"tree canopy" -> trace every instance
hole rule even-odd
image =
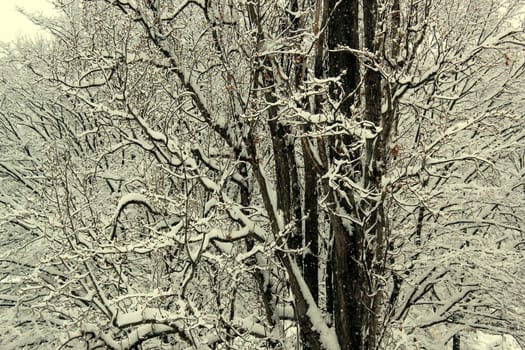
[[[2,235],[0,295],[4,335],[0,341],[2,348],[116,349],[313,349],[317,350],[428,349],[459,348],[460,337],[478,330],[525,340],[522,267],[525,223],[525,140],[524,97],[525,41],[521,1],[417,0],[201,0],[53,0],[60,14],[52,18],[28,15],[52,34],[51,38],[22,42],[5,50],[0,71],[0,231]]]

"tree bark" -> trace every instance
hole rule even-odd
[[[342,205],[332,189],[329,198],[329,202],[331,206],[331,223],[333,238],[333,243],[331,255],[332,309],[337,336],[342,350],[350,350],[361,349],[363,324],[361,295],[362,275],[359,265],[360,250],[359,245],[360,240],[355,229],[344,224],[336,209]],[[356,55],[343,48],[359,49],[359,37],[358,0],[329,0],[330,16],[328,20],[329,76],[341,76],[340,88],[332,87],[330,93],[332,99],[341,100],[339,109],[346,118],[352,118],[351,106],[357,101],[357,94],[359,78],[359,65]],[[346,136],[339,140],[332,140],[330,156],[332,162],[344,156],[336,151],[338,143],[348,146],[352,143],[351,137]],[[345,208],[351,212],[353,208]],[[350,198],[354,194],[349,193]]]
[[[328,46],[329,50],[336,50],[339,46],[354,49],[359,49],[359,39],[358,0],[329,0],[330,15],[328,21]],[[341,86],[343,91],[339,91],[333,86],[331,90],[332,97],[338,97],[342,98],[340,109],[345,115],[350,116],[350,107],[353,105],[359,80],[359,66],[357,58],[354,54],[344,50],[339,51],[331,51],[329,55],[329,61],[328,72],[329,76],[334,77],[342,74],[341,79]]]
[[[379,330],[379,317],[383,295],[380,280],[376,277],[383,274],[384,261],[385,237],[387,233],[387,220],[383,207],[384,193],[381,186],[382,178],[385,171],[387,141],[391,128],[391,121],[382,117],[382,98],[381,75],[374,67],[379,59],[377,56],[379,51],[378,42],[376,35],[378,11],[377,0],[363,1],[364,47],[370,53],[373,61],[368,63],[365,74],[364,82],[365,92],[365,120],[376,128],[382,127],[385,132],[379,132],[375,138],[366,140],[364,154],[365,162],[363,171],[364,177],[364,186],[375,195],[362,213],[364,241],[373,242],[365,253],[366,259],[365,265],[368,277],[367,291],[363,293],[366,305],[366,334],[365,349],[375,349]]]

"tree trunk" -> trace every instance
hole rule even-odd
[[[351,151],[359,141],[348,135],[331,142],[331,159],[334,163],[342,160],[346,163],[345,176],[353,176],[356,183],[362,183],[366,189],[375,195],[368,199],[354,202],[354,189],[346,187],[345,199],[332,191],[329,201],[333,213],[331,217],[333,230],[332,271],[333,309],[336,330],[341,348],[345,350],[375,349],[377,341],[379,316],[382,300],[378,276],[384,267],[384,240],[387,225],[382,206],[381,180],[384,170],[384,161],[388,132],[371,139],[367,139],[360,153]],[[357,98],[359,87],[359,62],[352,50],[359,50],[359,35],[358,0],[344,0],[340,2],[331,1],[331,15],[328,26],[329,74],[335,76],[341,75],[341,91],[336,88],[331,89],[331,97],[336,100],[341,100],[340,111],[348,118],[356,118],[352,114],[351,106],[362,102]],[[381,107],[381,75],[373,69],[366,68],[364,78],[364,119],[378,129],[386,123],[382,120]],[[363,1],[363,35],[365,49],[372,53],[376,53],[377,49],[375,34],[377,22],[377,2],[373,0]],[[356,217],[362,224],[351,223],[342,216]],[[339,47],[351,50],[338,50]],[[366,64],[373,66],[375,61]]]
[[[452,350],[460,350],[460,336],[459,334],[455,334],[453,337],[453,341]]]
[[[329,7],[330,15],[328,21],[328,48],[333,51],[339,46],[354,49],[359,49],[359,31],[358,8],[358,0],[329,0]],[[336,52],[331,51],[329,54],[329,63],[328,72],[329,76],[334,77],[343,74],[341,78],[342,91],[332,88],[331,94],[335,97],[342,97],[342,101],[340,109],[345,115],[350,116],[350,108],[354,102],[359,79],[359,67],[357,57],[352,53],[343,50]]]
[[[342,350],[352,350],[361,349],[363,322],[361,298],[361,274],[359,266],[359,239],[355,231],[350,227],[344,225],[341,219],[336,213],[338,199],[332,190],[330,197],[332,226],[333,233],[333,245],[331,255],[333,315],[337,336]],[[340,111],[348,118],[352,118],[351,107],[356,100],[359,78],[359,67],[357,58],[354,54],[347,51],[333,51],[340,47],[346,47],[352,49],[359,49],[359,37],[358,0],[329,0],[330,16],[328,22],[329,75],[333,77],[341,75],[341,90],[333,86],[330,92],[332,98],[341,100]],[[334,150],[337,149],[335,142],[339,142],[345,145],[349,144],[353,141],[348,137],[344,137],[343,140],[332,140],[330,157],[334,160],[341,156]]]
[[[392,122],[382,117],[382,99],[381,74],[376,70],[367,66],[364,79],[365,95],[365,119],[378,130],[381,126],[384,132],[379,132],[375,138],[366,140],[364,154],[365,161],[363,167],[364,187],[375,195],[375,199],[371,199],[363,212],[361,217],[364,223],[363,228],[363,236],[364,242],[371,242],[368,249],[364,255],[366,260],[364,264],[368,278],[367,290],[363,293],[366,310],[366,317],[365,321],[366,331],[365,349],[375,349],[379,330],[379,316],[382,305],[382,281],[376,277],[383,275],[385,241],[387,226],[387,220],[383,207],[384,194],[381,184],[386,162],[386,149]],[[366,50],[373,55],[373,59],[377,61],[377,57],[379,46],[376,36],[378,9],[377,0],[363,1],[364,46]],[[368,63],[373,67],[375,62]]]

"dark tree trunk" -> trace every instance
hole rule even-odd
[[[332,308],[336,332],[342,350],[352,350],[361,349],[363,341],[362,337],[363,323],[362,310],[361,278],[362,274],[359,267],[359,237],[353,228],[343,224],[341,217],[335,214],[338,201],[336,195],[332,192],[329,199],[333,213],[331,217],[332,224],[333,244],[331,253]],[[330,92],[332,98],[341,100],[340,111],[348,118],[352,118],[351,111],[351,106],[357,101],[359,76],[359,65],[356,55],[346,50],[336,51],[340,48],[359,49],[359,37],[358,0],[329,0],[330,16],[328,20],[329,76],[341,76],[341,89],[333,87]],[[349,145],[352,141],[348,136],[341,140],[332,140],[330,157],[335,160],[341,157],[337,150],[336,142]],[[347,208],[351,212],[353,208]]]
[[[460,342],[460,336],[459,334],[455,334],[453,337],[453,341],[452,350],[460,350],[461,345]]]
[[[386,219],[382,206],[381,179],[383,175],[386,144],[390,130],[388,123],[382,120],[381,107],[382,101],[381,76],[375,69],[366,68],[364,77],[364,119],[376,127],[386,127],[386,132],[366,141],[360,154],[349,150],[359,143],[350,135],[331,142],[330,148],[332,162],[343,161],[346,165],[345,176],[353,176],[356,183],[362,181],[366,189],[376,194],[375,198],[354,203],[354,188],[346,188],[345,199],[332,191],[328,199],[332,212],[331,217],[333,240],[331,259],[332,276],[333,312],[336,331],[341,349],[348,350],[367,350],[376,348],[380,310],[382,301],[380,290],[380,281],[375,277],[382,272],[384,261],[384,238],[386,234]],[[363,102],[359,100],[359,62],[353,50],[359,50],[359,37],[358,0],[330,0],[330,15],[328,27],[329,69],[330,76],[337,76],[341,74],[341,90],[334,87],[331,91],[331,97],[336,100],[342,100],[340,110],[346,118],[355,118],[351,112],[351,105]],[[377,21],[377,0],[363,1],[363,34],[365,50],[375,54],[378,46],[375,36]],[[362,224],[351,223],[341,216],[350,216],[358,219]],[[368,66],[373,66],[377,63],[373,60],[366,62]]]
[[[362,313],[362,296],[361,291],[362,283],[361,274],[358,263],[355,258],[358,254],[358,245],[356,241],[356,235],[347,231],[339,219],[335,220],[334,231],[334,243],[332,253],[332,266],[333,302],[333,309],[335,325],[340,345],[342,350],[356,350],[361,349],[362,339],[363,320]]]
[[[358,0],[329,0],[329,6],[330,16],[328,20],[328,48],[333,51],[339,46],[354,49],[359,49],[359,39]],[[339,91],[333,87],[331,92],[334,97],[342,97],[342,101],[340,109],[345,115],[350,116],[350,107],[354,102],[359,79],[359,66],[357,58],[354,54],[343,50],[336,52],[330,52],[328,72],[329,76],[334,77],[346,72],[341,79],[343,91]]]
[[[382,99],[381,76],[377,70],[367,67],[364,78],[365,96],[365,119],[377,128],[381,127],[384,132],[379,132],[374,139],[367,139],[364,152],[365,163],[363,171],[365,188],[376,194],[377,199],[372,199],[360,216],[364,219],[363,232],[363,240],[372,243],[364,255],[367,274],[372,276],[368,282],[367,289],[363,294],[366,305],[366,317],[364,321],[366,328],[366,334],[365,349],[372,349],[376,347],[377,339],[379,332],[379,317],[383,297],[380,279],[375,277],[383,274],[385,241],[387,227],[386,216],[383,209],[383,203],[384,193],[381,186],[382,177],[385,171],[386,149],[391,127],[391,122],[382,116]],[[372,53],[375,61],[369,62],[369,65],[373,67],[378,60],[379,45],[376,36],[378,9],[377,0],[368,0],[363,2],[364,45],[366,50]]]
[[[303,259],[304,269],[304,275],[305,281],[309,288],[316,303],[318,303],[318,297],[319,293],[318,258],[319,251],[318,247],[319,243],[318,204],[317,175],[315,171],[314,161],[309,156],[305,156],[305,191],[304,195],[305,225],[305,242],[307,249]]]

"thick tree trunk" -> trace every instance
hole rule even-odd
[[[362,283],[361,274],[356,257],[358,254],[358,244],[355,233],[350,232],[342,225],[341,220],[338,218],[334,220],[334,242],[332,254],[332,273],[333,295],[333,308],[336,330],[342,350],[356,350],[361,349],[362,340],[363,320],[362,296],[361,291]]]
[[[341,348],[346,350],[375,349],[377,341],[379,316],[382,300],[379,280],[376,276],[382,272],[384,260],[384,240],[387,224],[382,205],[381,179],[384,171],[383,166],[388,132],[366,141],[361,154],[354,154],[349,150],[359,142],[348,135],[337,141],[346,151],[340,152],[337,144],[331,143],[331,157],[334,162],[345,161],[347,165],[346,176],[355,176],[354,181],[361,184],[371,192],[375,194],[372,198],[354,203],[354,188],[347,188],[345,199],[333,192],[329,199],[333,213],[331,217],[334,243],[331,257],[333,301],[333,311],[336,330]],[[332,99],[342,99],[340,110],[347,118],[355,118],[351,112],[351,105],[363,102],[357,99],[359,82],[359,62],[352,50],[359,50],[359,37],[358,0],[344,0],[339,2],[331,1],[331,16],[328,28],[329,66],[329,74],[334,77],[344,72],[341,79],[342,92],[336,89],[331,90]],[[364,78],[364,119],[379,129],[384,123],[381,112],[381,76],[375,69],[366,68]],[[375,35],[377,20],[377,2],[373,0],[363,1],[363,34],[365,50],[376,54],[377,46]],[[341,216],[349,216],[357,218],[362,224],[351,223]],[[338,47],[352,49],[340,51]],[[373,66],[375,62],[366,62]]]
[[[333,238],[333,245],[331,255],[332,309],[336,331],[341,349],[346,350],[353,350],[360,349],[363,342],[362,335],[363,326],[362,307],[361,298],[362,274],[359,267],[359,238],[355,229],[344,224],[336,212],[339,200],[332,190],[330,197],[330,203],[332,207],[331,223]],[[331,91],[332,99],[341,99],[340,111],[348,118],[352,118],[351,107],[356,100],[359,78],[359,67],[357,57],[352,53],[344,50],[338,51],[339,48],[359,49],[359,39],[358,0],[329,0],[330,16],[328,22],[329,76],[336,76],[341,75],[341,92],[338,88],[332,87]],[[341,140],[332,140],[331,149],[331,155],[332,161],[342,157],[334,150],[337,149],[335,142],[340,142],[346,145],[353,142],[348,136]]]
[[[365,119],[377,128],[382,127],[385,132],[379,132],[375,139],[367,139],[364,152],[365,162],[363,171],[365,188],[374,193],[376,199],[372,199],[363,212],[362,217],[364,224],[363,231],[364,241],[372,243],[365,254],[366,258],[365,266],[369,277],[365,300],[366,306],[366,334],[365,349],[371,349],[375,348],[379,331],[379,317],[383,295],[380,280],[376,276],[383,275],[384,261],[385,237],[387,233],[387,219],[383,209],[383,201],[384,195],[381,185],[382,179],[385,169],[387,143],[391,127],[391,122],[382,117],[382,99],[381,76],[379,72],[372,68],[366,68],[364,81],[365,91]],[[363,20],[365,49],[376,56],[379,50],[376,35],[378,9],[377,0],[363,1]],[[374,62],[370,63],[372,67]]]

